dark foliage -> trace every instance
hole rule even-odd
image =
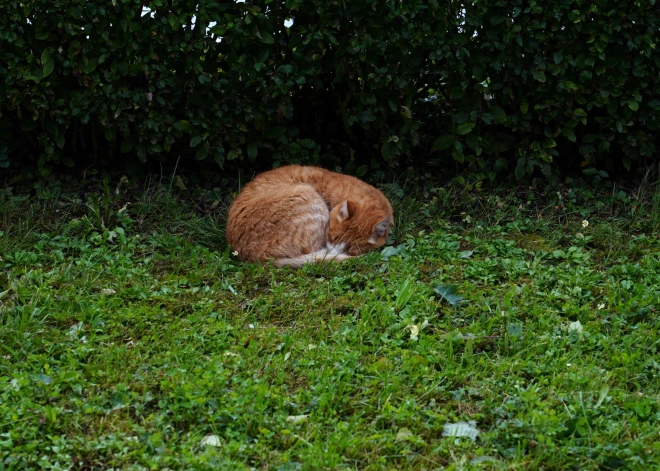
[[[37,169],[45,177],[62,165],[79,167],[204,160],[224,166],[231,160],[243,167],[292,162],[322,162],[361,175],[381,165],[442,166],[452,161],[471,168],[480,179],[508,170],[520,178],[540,171],[548,177],[561,169],[625,170],[657,155],[660,101],[660,53],[655,49],[660,35],[660,14],[655,1],[571,0],[490,0],[468,3],[428,0],[350,0],[224,1],[192,0],[33,0],[20,3],[9,0],[0,5],[0,168]]]

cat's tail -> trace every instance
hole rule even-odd
[[[315,263],[332,261],[339,262],[346,260],[353,257],[348,255],[339,253],[334,253],[326,249],[325,249],[312,253],[290,258],[282,258],[273,260],[274,266],[279,267],[290,266],[288,267],[298,268],[308,263]]]

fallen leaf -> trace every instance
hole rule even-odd
[[[459,252],[458,258],[461,259],[465,259],[470,258],[473,254],[474,252],[471,250],[467,251],[464,251],[460,253]]]
[[[475,458],[470,461],[470,464],[475,465],[480,463],[491,462],[495,462],[499,461],[498,459],[493,457],[487,456],[480,456]]]
[[[384,248],[381,252],[381,257],[383,260],[387,260],[391,257],[399,254],[403,252],[405,248],[405,245],[401,245],[397,247],[389,246]]]
[[[479,435],[479,431],[476,427],[476,421],[470,421],[468,422],[460,422],[448,424],[443,425],[443,429],[442,436],[447,437],[465,437],[475,441]]]
[[[574,331],[578,333],[582,333],[583,329],[583,327],[579,320],[577,321],[569,323],[568,330],[570,332]]]
[[[174,180],[174,185],[180,189],[185,191],[187,189],[181,176],[177,175]]]
[[[288,422],[296,424],[301,423],[307,420],[308,416],[309,415],[297,415],[295,416],[287,416],[285,420]]]
[[[412,432],[407,428],[403,428],[399,429],[395,439],[398,441],[404,441],[414,436]]]
[[[440,295],[445,301],[454,306],[459,306],[464,299],[464,298],[456,293],[457,289],[457,285],[436,285],[434,289],[436,293]]]
[[[418,340],[419,331],[419,327],[415,324],[411,324],[406,327],[410,329],[410,339],[416,341]]]
[[[220,439],[217,435],[211,434],[203,437],[200,443],[201,446],[205,446],[220,447],[221,443]]]

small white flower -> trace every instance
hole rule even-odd
[[[597,310],[601,310],[604,309],[606,305],[605,303],[600,303],[602,304],[599,304],[597,308],[599,309]]]
[[[582,226],[586,228],[589,224],[590,223],[586,220],[583,220],[582,222]]]
[[[251,329],[254,329],[254,324],[249,324],[249,326],[247,326]]]
[[[571,363],[567,363],[566,366],[569,367],[571,366]]]
[[[231,253],[233,254],[231,255],[238,256],[239,252],[236,250]]]

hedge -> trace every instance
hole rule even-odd
[[[470,3],[428,0],[289,0],[283,1],[137,0],[7,0],[0,7],[0,167],[35,168],[45,177],[61,166],[115,165],[119,162],[215,161],[222,166],[268,166],[288,162],[319,162],[342,165],[359,175],[382,164],[442,167],[453,161],[485,178],[507,170],[519,178],[541,171],[547,176],[561,169],[625,169],[657,157],[660,100],[659,7],[654,1],[588,0],[477,0]]]

